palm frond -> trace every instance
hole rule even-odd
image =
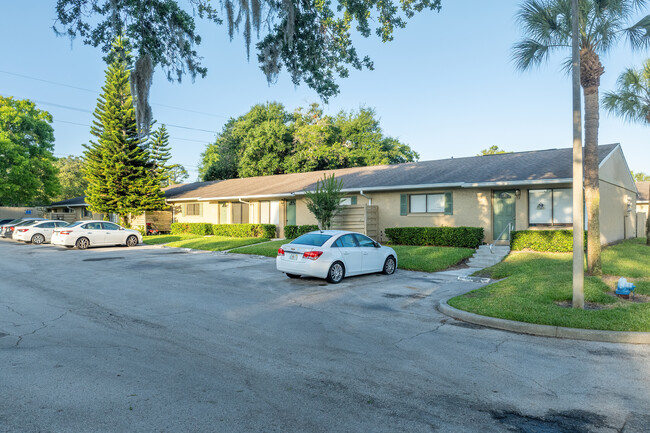
[[[650,47],[650,15],[647,15],[638,22],[632,26],[623,30],[627,35],[629,41],[632,48],[636,50],[644,50]]]

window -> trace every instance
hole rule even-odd
[[[82,217],[92,217],[92,212],[87,209],[88,208],[83,208],[82,211]]]
[[[351,196],[353,197],[345,197],[340,200],[340,205],[343,206],[356,205],[357,203],[357,197],[355,196]]]
[[[226,202],[222,202],[219,207],[220,211],[219,218],[219,224],[227,224],[228,222],[228,203]]]
[[[102,229],[101,224],[100,222],[92,222],[94,223],[89,223],[82,226],[81,228],[88,230],[100,230]]]
[[[572,224],[572,189],[568,188],[562,189],[529,190],[529,225],[567,225]]]
[[[291,242],[289,243],[293,244],[313,246],[322,246],[327,240],[331,238],[331,235],[311,233],[309,233],[299,237]]]
[[[409,213],[441,213],[445,212],[445,194],[429,194],[409,195]]]
[[[103,222],[102,225],[104,230],[119,230],[120,227],[116,224],[108,222]]]
[[[202,211],[200,203],[194,203],[192,204],[186,204],[186,213],[185,211],[186,216],[201,216],[201,211]]]
[[[357,234],[353,235],[355,236],[357,240],[360,247],[369,247],[374,248],[375,246],[375,242],[371,239],[365,236]]]
[[[358,247],[359,246],[357,241],[353,234],[346,234],[348,235],[344,235],[337,240],[337,244],[344,248],[354,247]]]

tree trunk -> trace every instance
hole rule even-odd
[[[585,142],[584,159],[585,193],[588,221],[587,271],[591,275],[602,275],[599,209],[600,211],[598,141],[599,115],[599,96],[598,91],[600,83],[600,77],[604,71],[598,57],[592,50],[582,49],[580,61],[581,83],[584,92],[585,108]]]

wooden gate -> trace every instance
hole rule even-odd
[[[375,205],[349,205],[343,207],[343,210],[332,220],[332,229],[352,231],[362,233],[375,239],[378,237],[378,207]]]

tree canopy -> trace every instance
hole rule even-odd
[[[83,171],[84,161],[82,157],[74,156],[70,155],[56,160],[55,165],[58,171],[57,177],[61,186],[60,192],[55,199],[56,201],[68,199],[84,195],[85,190],[89,184],[83,177]]]
[[[606,92],[603,97],[603,106],[610,113],[620,117],[627,121],[638,123],[650,126],[650,59],[644,63],[642,69],[627,68],[617,79],[617,91]]]
[[[500,149],[497,145],[493,145],[487,149],[485,149],[481,150],[479,154],[476,155],[479,156],[483,156],[488,155],[501,154],[508,153],[508,152],[502,149]]]
[[[28,100],[16,100],[11,97],[0,96],[0,205],[8,206],[44,204],[50,201],[52,197],[58,193],[60,187],[56,176],[55,159],[52,153],[54,146],[54,134],[51,125],[52,117],[48,112],[37,109],[34,103]]]
[[[322,110],[316,103],[306,110],[299,108],[291,115],[279,102],[255,105],[248,113],[227,122],[214,144],[210,144],[202,155],[199,171],[202,180],[210,180],[300,172],[416,161],[420,156],[407,145],[394,138],[385,136],[373,109],[365,108],[350,112],[342,111],[334,116],[324,116]]]
[[[260,41],[256,44],[258,62],[268,81],[274,82],[282,68],[286,69],[296,85],[304,82],[325,100],[340,92],[336,80],[348,76],[350,67],[374,69],[370,58],[359,55],[352,41],[353,30],[366,39],[374,32],[384,42],[392,40],[395,28],[404,28],[408,20],[423,10],[440,11],[441,0],[369,0],[365,2],[289,0],[220,0],[218,10],[210,0],[187,0],[181,4],[175,0],[57,0],[56,7],[57,22],[52,26],[57,34],[83,38],[83,42],[109,53],[113,39],[122,35],[129,39],[139,59],[147,59],[153,67],[160,65],[170,80],[181,80],[184,74],[204,77],[207,72],[196,49],[202,39],[196,29],[195,16],[219,24],[226,22],[231,40],[237,31],[243,34],[247,54],[256,35]]]
[[[636,182],[650,181],[650,175],[643,172],[637,172],[631,171],[632,176]]]

